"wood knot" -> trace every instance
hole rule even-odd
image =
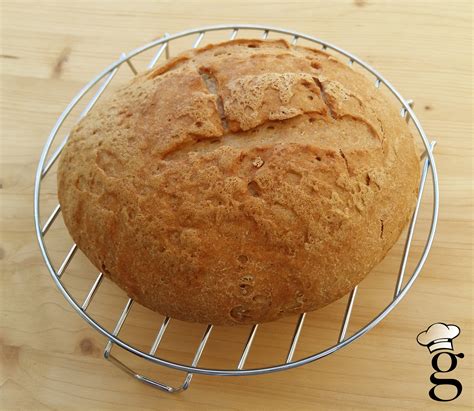
[[[61,75],[65,64],[68,60],[71,53],[71,48],[69,47],[65,47],[60,53],[55,62],[53,66],[51,77],[54,78],[59,78]]]
[[[100,354],[100,349],[95,345],[93,340],[89,338],[85,338],[80,341],[79,346],[79,347],[81,354],[89,356],[99,356]]]
[[[5,366],[18,363],[18,361],[20,353],[20,348],[21,347],[12,345],[4,344],[3,341],[0,341],[0,349],[2,361],[3,362]]]

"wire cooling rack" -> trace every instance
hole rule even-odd
[[[306,364],[329,355],[353,342],[378,324],[404,297],[418,276],[426,260],[433,241],[437,222],[439,205],[438,180],[433,151],[435,143],[429,141],[412,108],[413,102],[404,98],[384,77],[366,63],[352,54],[322,40],[300,33],[278,28],[254,25],[221,25],[193,29],[172,35],[166,34],[159,39],[121,56],[86,85],[72,100],[58,119],[49,136],[41,154],[36,174],[34,193],[34,211],[35,229],[41,253],[54,282],[68,302],[84,320],[108,339],[104,352],[104,357],[135,378],[169,393],[177,392],[187,389],[194,373],[218,376],[237,376],[254,375],[285,370]],[[400,104],[400,115],[413,125],[424,147],[422,171],[417,202],[409,225],[393,293],[384,309],[351,335],[347,335],[358,287],[354,288],[347,298],[347,303],[343,313],[338,337],[332,345],[312,355],[297,360],[293,359],[305,321],[306,313],[301,314],[296,320],[293,333],[286,357],[281,359],[281,363],[265,367],[245,369],[245,364],[259,329],[259,324],[250,327],[248,338],[241,348],[241,355],[234,368],[228,369],[203,368],[198,365],[207,343],[212,336],[213,326],[208,325],[195,351],[191,362],[178,362],[165,359],[159,352],[159,347],[170,323],[173,319],[166,317],[158,328],[155,339],[148,351],[137,348],[118,336],[133,306],[133,299],[128,299],[114,328],[108,329],[93,318],[88,309],[104,279],[103,273],[99,273],[82,302],[73,297],[63,280],[63,275],[67,275],[67,268],[78,250],[76,243],[70,248],[59,267],[55,267],[48,253],[45,237],[61,212],[59,203],[53,210],[45,222],[41,222],[40,209],[42,181],[54,165],[67,141],[67,135],[48,157],[57,134],[74,108],[94,86],[98,85],[97,90],[85,107],[79,118],[83,117],[90,111],[124,64],[134,75],[138,73],[132,59],[149,50],[156,50],[147,68],[152,68],[160,59],[169,58],[174,43],[179,39],[189,40],[188,48],[202,45],[210,33],[221,36],[219,40],[234,39],[241,36],[244,31],[247,37],[259,37],[266,39],[269,35],[288,38],[293,45],[303,41],[339,56],[352,67],[364,70],[373,78],[374,87],[379,88],[383,85]],[[153,379],[134,371],[110,352],[114,345],[152,363],[187,373],[181,385],[173,386]],[[427,178],[430,172],[432,183],[432,203],[431,220],[422,252],[409,278],[405,273]]]

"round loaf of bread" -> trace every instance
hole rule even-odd
[[[74,127],[60,160],[58,175],[59,199],[66,226],[75,242],[95,266],[139,303],[162,314],[181,320],[221,325],[263,323],[287,315],[319,309],[346,294],[368,274],[394,244],[409,219],[418,191],[419,164],[412,135],[397,110],[367,78],[323,51],[290,45],[284,40],[234,40],[186,52],[162,65],[140,75],[105,99]]]

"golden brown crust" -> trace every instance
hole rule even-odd
[[[74,240],[93,263],[138,302],[163,314],[183,320],[219,324],[253,323],[273,320],[283,315],[317,309],[346,294],[380,261],[395,242],[408,219],[415,200],[419,171],[412,135],[398,113],[367,79],[322,51],[290,46],[286,41],[235,40],[187,52],[161,66],[140,75],[109,98],[100,102],[74,129],[60,160],[58,179],[59,198],[66,224]]]

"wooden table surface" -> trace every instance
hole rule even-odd
[[[472,349],[472,215],[472,5],[470,1],[317,1],[313,0],[235,1],[54,1],[13,0],[1,2],[1,158],[0,191],[1,200],[0,409],[6,409],[322,409],[469,408],[473,406]],[[83,321],[66,302],[52,283],[40,256],[33,231],[33,179],[40,151],[54,122],[71,98],[92,76],[125,52],[163,35],[193,27],[224,23],[258,23],[289,28],[317,36],[353,52],[381,71],[408,98],[414,99],[416,112],[430,139],[437,139],[436,157],[440,178],[441,206],[437,236],[427,263],[415,285],[398,307],[375,329],[343,350],[315,363],[286,372],[244,378],[195,376],[188,391],[172,396],[135,381],[101,357],[106,340]],[[460,397],[451,403],[437,403],[428,397],[432,370],[429,352],[416,343],[416,335],[435,322],[455,323],[463,330],[455,342],[455,350],[466,354],[449,376],[462,382],[464,389]],[[349,331],[353,332],[390,300],[402,246],[400,242],[360,289]],[[263,326],[247,362],[250,368],[283,361],[296,319],[291,318]],[[345,300],[324,311],[309,316],[295,356],[301,358],[335,342]],[[236,328],[232,330],[216,329],[203,356],[202,366],[229,367],[237,361],[249,329]],[[203,329],[178,323],[173,324],[158,353],[172,360],[189,359]],[[131,314],[133,323],[120,334],[141,349],[148,349],[159,325],[159,317],[137,306]],[[112,327],[126,299],[114,285],[104,283],[90,309],[103,325]],[[82,298],[93,281],[94,273],[80,254],[64,276],[67,286]],[[138,361],[114,349],[119,356],[160,381],[178,383],[181,374]],[[71,244],[60,220],[50,234],[51,257],[60,259]],[[54,173],[45,187],[44,218],[54,206]],[[427,229],[430,201],[428,197],[420,219],[420,229]],[[413,250],[415,258],[424,244],[423,233],[416,233]],[[439,395],[452,395],[451,387],[440,387]]]

